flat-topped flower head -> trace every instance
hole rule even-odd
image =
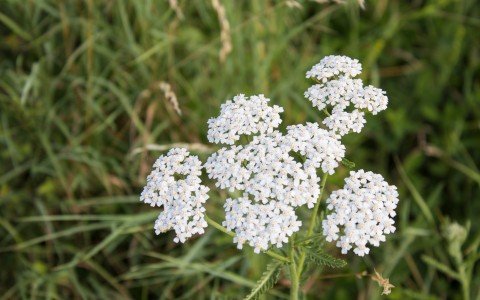
[[[370,249],[367,245],[379,246],[380,242],[386,241],[385,235],[395,231],[394,222],[393,218],[396,214],[395,210],[398,203],[398,193],[396,187],[388,184],[381,175],[360,170],[350,172],[350,176],[345,179],[345,184],[344,188],[333,192],[327,200],[327,209],[332,212],[322,221],[323,233],[328,241],[337,241],[336,245],[342,249],[342,253],[346,254],[352,247],[355,254],[362,256],[369,253]]]
[[[362,81],[359,79],[341,78],[340,79],[332,80],[322,84],[317,84],[310,87],[305,93],[305,97],[311,101],[314,106],[321,110],[331,106],[338,111],[344,111],[351,106],[356,109],[360,110],[364,110],[376,115],[377,113],[386,109],[388,104],[388,99],[384,90],[371,86],[364,87]]]
[[[248,97],[241,94],[221,105],[221,111],[219,116],[208,120],[208,132],[207,137],[210,142],[224,144],[232,145],[240,139],[241,135],[249,135],[270,133],[281,124],[280,114],[284,109],[276,105],[270,107],[267,103],[271,100],[262,95],[257,95]]]
[[[223,224],[228,230],[235,232],[234,243],[237,243],[238,249],[242,249],[245,243],[253,247],[255,253],[266,250],[272,245],[280,248],[284,243],[288,243],[288,239],[293,233],[298,231],[302,223],[298,219],[293,208],[291,206],[275,201],[271,201],[266,204],[261,204],[250,201],[246,195],[237,199],[227,199],[224,206],[226,214]]]
[[[340,136],[346,135],[350,132],[360,133],[363,128],[366,121],[364,113],[356,109],[351,112],[340,111],[342,110],[336,111],[335,108],[332,112],[332,114],[324,119],[323,124],[328,128],[334,133]]]
[[[322,123],[336,134],[342,136],[352,131],[359,133],[364,126],[365,120],[364,113],[369,112],[375,115],[379,112],[387,109],[388,98],[383,90],[370,86],[364,86],[361,79],[353,79],[351,78],[361,73],[361,67],[357,60],[350,59],[345,57],[341,59],[336,56],[328,56],[317,65],[310,72],[311,77],[320,78],[321,83],[311,86],[304,94],[307,99],[319,110],[327,110],[331,108],[331,114]],[[313,70],[317,70],[315,74],[322,74],[324,75],[313,76]],[[352,64],[351,68],[345,67]],[[348,72],[350,69],[355,71]]]
[[[381,89],[371,86],[367,86],[360,91],[359,96],[352,99],[352,103],[356,109],[364,109],[375,115],[381,111],[386,110],[388,103],[388,97],[386,96],[386,92]]]
[[[328,81],[322,84],[317,84],[310,87],[305,93],[305,97],[311,101],[314,106],[321,110],[325,109],[328,106],[334,107],[338,109],[345,110],[354,101],[353,99],[360,97],[363,90],[363,83],[360,79],[340,78],[340,79]]]
[[[319,127],[318,123],[307,123],[304,125],[300,124],[286,127],[288,132],[285,137],[284,141],[293,151],[297,152],[306,158],[304,165],[307,168],[311,167],[316,168],[321,168],[324,173],[333,174],[335,170],[345,155],[345,147],[337,137],[337,136],[326,130]]]
[[[221,189],[227,189],[231,192],[238,190],[245,190],[245,183],[252,175],[251,171],[244,166],[243,162],[239,157],[239,153],[243,150],[243,146],[233,146],[229,148],[221,148],[210,156],[204,166],[209,178],[216,180],[216,186]]]
[[[202,164],[197,156],[191,156],[187,150],[182,148],[173,148],[165,155],[160,156],[154,164],[154,168],[147,178],[147,183],[142,192],[140,198],[141,201],[154,206],[162,207],[163,209],[155,223],[154,227],[157,235],[172,229],[176,232],[175,242],[183,242],[195,234],[204,234],[204,229],[207,225],[204,215],[205,209],[203,205],[209,197],[208,194],[209,188],[201,184],[200,176],[201,174]]]
[[[240,190],[252,196],[255,201],[265,204],[273,200],[296,207],[306,204],[312,208],[317,200],[319,192],[319,178],[313,165],[305,165],[296,161],[289,153],[292,149],[286,142],[286,138],[280,132],[275,131],[266,135],[255,136],[249,144],[242,146],[235,146],[229,149],[221,149],[208,158],[205,167],[209,177],[217,181],[216,186],[232,190]]]
[[[317,64],[313,66],[311,70],[306,73],[306,78],[314,78],[320,82],[324,82],[335,77],[348,77],[352,78],[360,74],[362,70],[362,67],[358,60],[345,56],[330,55],[325,57]]]

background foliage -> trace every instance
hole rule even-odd
[[[358,167],[378,172],[400,188],[401,202],[397,218],[398,232],[365,259],[347,255],[348,266],[338,269],[314,267],[304,286],[307,298],[346,299],[374,299],[380,297],[381,287],[362,272],[373,274],[374,267],[396,286],[390,299],[459,299],[470,294],[473,300],[480,298],[480,270],[478,264],[480,236],[480,171],[480,2],[472,0],[374,0],[366,2],[363,11],[356,2],[343,4],[302,1],[220,1],[226,12],[222,22],[210,1],[178,1],[177,12],[172,7],[176,1],[96,1],[0,0],[0,261],[0,294],[4,298],[132,298],[197,299],[237,298],[246,295],[269,263],[267,257],[237,250],[231,239],[210,228],[207,234],[181,246],[174,244],[172,232],[155,237],[151,225],[158,211],[141,204],[137,198],[154,159],[173,143],[185,143],[204,159],[213,149],[206,141],[206,120],[218,113],[220,104],[237,93],[264,93],[286,109],[283,125],[319,120],[320,115],[302,96],[310,82],[303,77],[307,69],[328,54],[345,54],[359,59],[364,65],[363,79],[386,90],[390,99],[390,109],[369,120],[363,134],[346,137],[348,156]],[[284,271],[268,298],[282,298],[289,287]],[[159,84],[170,83],[183,115],[178,116]],[[207,208],[217,220],[221,220],[222,195],[213,194]],[[343,167],[330,182],[329,190],[340,187],[348,171]],[[222,63],[219,51],[231,41],[231,49]],[[328,250],[333,256],[342,257],[334,247]],[[464,227],[447,225],[455,221]]]

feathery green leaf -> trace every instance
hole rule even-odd
[[[327,266],[331,268],[341,268],[345,266],[346,266],[347,262],[345,260],[334,257],[331,255],[322,251],[318,252],[312,251],[308,251],[307,249],[307,263],[309,263],[310,262],[320,266]],[[312,248],[307,248],[308,249],[312,250],[310,249]]]
[[[266,292],[272,288],[276,283],[278,281],[282,263],[278,261],[274,261],[268,265],[266,271],[262,275],[262,276],[258,281],[256,286],[252,290],[250,294],[243,299],[247,300],[254,299],[258,299],[260,295],[264,294]]]

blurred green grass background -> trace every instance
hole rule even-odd
[[[177,12],[171,6],[177,1],[63,0],[0,0],[0,265],[0,298],[105,299],[127,298],[144,299],[237,299],[245,295],[264,269],[268,259],[249,250],[238,252],[230,239],[209,228],[206,234],[181,246],[173,243],[173,232],[155,236],[152,223],[159,211],[141,204],[137,199],[154,159],[174,143],[185,143],[203,159],[214,149],[206,142],[206,120],[218,114],[220,104],[237,93],[265,94],[285,109],[283,125],[320,120],[320,115],[302,95],[310,83],[303,74],[325,55],[343,54],[360,59],[364,67],[363,79],[386,90],[391,102],[388,110],[370,119],[361,135],[349,135],[345,140],[349,158],[360,167],[383,174],[390,183],[399,186],[401,200],[397,218],[398,231],[367,258],[348,256],[349,266],[342,270],[315,269],[304,286],[307,299],[377,299],[382,291],[375,282],[355,274],[376,268],[396,286],[390,299],[463,299],[468,292],[472,299],[480,299],[480,270],[478,265],[480,237],[480,171],[480,2],[472,0],[366,1],[364,10],[355,1],[343,4],[308,1],[221,1],[230,30],[222,40],[222,25],[211,1],[178,1]],[[471,231],[463,244],[456,234],[449,238],[444,228],[455,221]],[[213,193],[207,209],[220,221],[223,194]],[[178,115],[160,87],[162,82],[170,85],[177,98],[182,114]],[[283,298],[288,292],[288,280],[285,275],[266,298]],[[330,182],[329,190],[340,187],[348,170],[342,167]],[[218,54],[230,38],[232,51],[221,61]],[[332,253],[341,256],[333,246]]]

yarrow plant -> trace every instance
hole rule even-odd
[[[372,246],[377,247],[386,240],[386,235],[395,232],[394,222],[395,212],[398,202],[398,193],[395,186],[389,185],[381,175],[362,170],[351,171],[343,188],[332,192],[326,201],[325,217],[321,223],[321,229],[317,228],[317,219],[328,176],[334,174],[341,164],[351,168],[355,165],[345,158],[346,149],[341,140],[343,136],[352,132],[360,133],[366,122],[365,115],[369,113],[375,115],[387,108],[388,99],[383,90],[370,86],[364,86],[362,80],[354,78],[362,72],[362,67],[358,60],[343,56],[331,56],[324,58],[308,72],[306,77],[318,81],[305,92],[305,97],[326,116],[321,123],[308,123],[287,126],[283,134],[279,129],[283,108],[269,104],[270,100],[263,95],[247,96],[240,94],[222,104],[220,114],[208,121],[208,141],[219,145],[219,149],[202,164],[198,157],[192,155],[185,149],[174,148],[157,159],[140,198],[143,202],[163,209],[154,225],[157,234],[171,230],[175,231],[174,242],[183,242],[197,234],[203,234],[208,224],[231,236],[239,249],[247,245],[253,248],[255,253],[265,253],[274,259],[257,286],[247,298],[256,298],[274,285],[282,268],[287,265],[291,284],[290,299],[298,299],[300,279],[311,265],[317,264],[332,267],[343,267],[346,262],[327,253],[324,241],[334,243],[345,255],[351,250],[358,256],[368,255]],[[219,223],[207,216],[204,206],[209,197],[209,188],[201,182],[202,168],[214,183],[215,187],[231,195],[224,201],[225,220]],[[302,220],[300,210],[311,209],[309,220]]]

